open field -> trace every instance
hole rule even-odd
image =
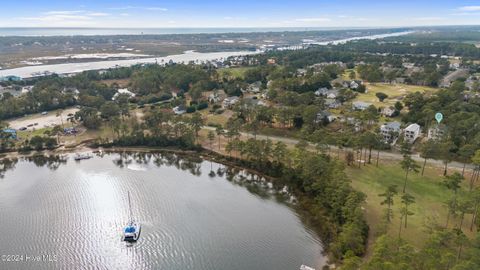
[[[452,197],[453,193],[441,184],[444,178],[441,169],[434,167],[426,167],[425,176],[418,174],[409,174],[406,192],[415,197],[416,203],[410,207],[414,215],[408,217],[408,225],[407,229],[402,228],[402,237],[407,240],[415,246],[419,247],[424,244],[427,236],[426,231],[426,225],[431,225],[435,223],[441,226],[446,226],[447,209],[445,202]],[[370,228],[370,245],[374,240],[385,227],[384,218],[384,212],[387,207],[380,204],[384,198],[377,196],[385,191],[389,185],[397,185],[398,194],[394,200],[394,215],[392,223],[388,227],[388,233],[393,237],[398,237],[402,189],[405,177],[405,173],[397,163],[388,163],[386,164],[381,164],[378,168],[373,165],[369,165],[358,168],[347,167],[347,172],[352,182],[353,187],[367,195],[366,204],[366,215]],[[469,229],[472,216],[466,213],[462,230],[469,236],[473,236]],[[449,227],[459,223],[459,219],[451,219]],[[463,180],[463,189],[467,191],[467,186],[468,180]]]
[[[18,131],[17,134],[18,138],[23,140],[25,139],[29,139],[35,136],[42,136],[44,135],[46,131],[51,130],[53,129],[49,127],[49,128],[30,129],[28,130],[22,131]]]
[[[229,110],[225,111],[221,114],[218,114],[212,113],[208,110],[210,109],[204,109],[206,110],[199,111],[204,119],[205,119],[205,124],[208,125],[222,125],[224,128],[229,118],[233,116],[233,112]]]
[[[396,84],[378,83],[374,84],[370,83],[366,83],[367,93],[363,94],[359,93],[355,100],[356,101],[361,101],[368,102],[373,104],[377,107],[384,107],[394,105],[397,101],[401,101],[407,94],[417,92],[428,94],[434,92],[438,89],[430,87],[412,85],[400,84]],[[377,92],[382,92],[388,95],[388,98],[383,101],[385,102],[380,102],[375,95]]]

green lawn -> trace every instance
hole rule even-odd
[[[351,80],[350,75],[351,71],[355,71],[356,77],[355,79],[357,79],[359,76],[356,70],[357,69],[346,69],[341,75],[341,77],[342,79],[347,81]]]
[[[409,177],[406,191],[415,197],[416,202],[411,209],[415,214],[408,217],[408,229],[402,229],[402,236],[417,247],[421,246],[424,242],[426,237],[425,226],[434,222],[442,226],[445,226],[447,211],[445,203],[453,194],[441,184],[443,177],[438,169],[430,168],[427,167],[425,175],[423,177],[419,174],[411,174]],[[405,174],[398,164],[389,164],[387,165],[380,165],[378,168],[373,165],[362,166],[361,168],[347,168],[353,187],[367,195],[366,210],[366,215],[371,231],[371,237],[376,238],[384,227],[383,219],[385,206],[379,205],[383,199],[377,195],[384,192],[388,186],[394,184],[398,186],[399,194],[395,197],[393,222],[389,225],[388,232],[391,235],[397,237],[398,235],[401,201],[401,197]],[[470,223],[471,215],[465,215],[463,230],[468,235],[474,235],[468,230]],[[468,180],[464,180],[464,188],[466,188]],[[454,220],[449,223],[453,225],[459,221]]]
[[[401,84],[395,84],[377,83],[375,84],[367,83],[367,93],[363,94],[359,94],[354,101],[362,101],[372,103],[377,107],[384,107],[388,106],[393,105],[398,101],[403,99],[407,94],[417,92],[428,94],[433,93],[437,89],[431,87],[411,85]],[[382,92],[388,95],[388,98],[383,102],[379,102],[379,101],[375,94],[379,92]]]
[[[38,129],[33,130],[35,131],[30,130],[22,131],[17,131],[18,134],[17,134],[20,139],[29,139],[35,136],[43,136],[46,131],[48,130],[52,130],[54,128],[42,128]]]
[[[230,111],[226,111],[221,114],[217,114],[211,113],[210,114],[209,109],[207,109],[200,111],[200,112],[206,121],[206,124],[210,124],[221,125],[224,127],[225,127],[228,120],[232,113]]]

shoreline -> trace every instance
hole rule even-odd
[[[107,153],[129,152],[150,153],[164,152],[176,154],[184,156],[194,154],[200,158],[209,161],[220,163],[220,164],[244,170],[266,178],[272,180],[275,178],[258,171],[248,168],[243,167],[234,162],[228,160],[231,159],[237,160],[237,158],[229,157],[215,151],[202,147],[197,150],[186,150],[174,147],[170,148],[137,146],[129,147],[93,147],[85,145],[85,141],[70,148],[58,148],[50,150],[31,151],[24,153],[16,151],[0,153],[0,159],[11,158],[23,158],[37,156],[63,155],[90,152],[96,153],[100,151]]]
[[[64,155],[89,152],[96,153],[102,152],[105,153],[119,153],[123,152],[134,153],[170,153],[185,157],[195,155],[194,158],[199,158],[205,161],[213,162],[235,169],[244,171],[256,175],[265,179],[269,182],[279,181],[279,178],[270,176],[260,171],[240,165],[241,160],[237,158],[228,156],[206,148],[202,146],[196,150],[188,150],[175,147],[170,148],[137,146],[129,147],[93,147],[85,145],[85,143],[81,143],[73,148],[60,148],[49,150],[32,151],[28,153],[22,153],[17,151],[0,154],[0,161],[4,159],[18,159],[39,156]],[[320,221],[314,218],[310,213],[315,210],[312,199],[292,188],[291,194],[297,198],[296,203],[283,201],[286,205],[294,210],[305,227],[313,231],[319,239],[323,248],[321,255],[327,259],[326,267],[335,265],[329,250],[329,241],[326,235],[327,231]]]

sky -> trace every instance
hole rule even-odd
[[[480,25],[480,1],[408,0],[397,1],[387,0],[328,0],[275,0],[203,0],[197,1],[189,0],[165,1],[143,0],[105,0],[70,1],[66,0],[1,0],[0,5],[0,27],[85,27],[108,28],[158,28],[255,27],[271,28],[276,27],[381,27],[447,25]]]

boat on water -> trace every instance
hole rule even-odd
[[[314,270],[316,269],[305,265],[301,265],[300,268],[300,270]]]
[[[85,154],[79,153],[80,154],[76,154],[74,158],[77,161],[89,159],[94,157],[93,156],[89,154]]]
[[[130,215],[130,220],[123,230],[123,240],[127,242],[135,242],[139,239],[141,230],[141,226],[140,223],[136,222],[133,217],[133,214],[131,204],[130,193],[128,192],[129,211]]]

